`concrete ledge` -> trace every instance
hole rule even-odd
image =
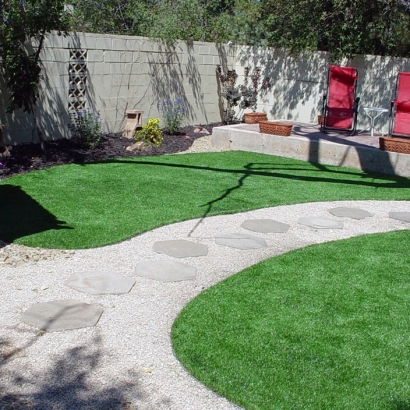
[[[340,137],[340,135],[320,134],[314,124],[296,124],[297,136],[294,132],[288,137],[259,133],[258,124],[247,125],[243,124],[214,127],[211,139],[213,145],[230,150],[241,150],[285,157],[326,165],[341,166],[372,172],[377,172],[401,176],[410,177],[410,154],[382,151],[373,144],[378,144],[378,137],[371,141],[366,135],[351,137]],[[371,145],[365,145],[370,141]]]

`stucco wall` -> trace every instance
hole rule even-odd
[[[141,37],[115,36],[81,33],[63,37],[53,33],[47,39],[42,57],[44,67],[38,114],[47,138],[69,137],[69,117],[68,113],[70,80],[69,69],[70,50],[86,50],[87,78],[85,96],[86,106],[100,112],[104,131],[117,132],[123,129],[125,122],[125,110],[130,109],[144,110],[143,123],[149,118],[161,117],[158,108],[161,101],[183,97],[188,109],[187,124],[219,122],[222,117],[220,101],[218,95],[219,88],[215,72],[216,65],[220,64],[226,69],[235,68],[240,76],[237,83],[242,84],[244,67],[262,67],[262,74],[271,77],[272,88],[262,96],[258,104],[258,111],[267,111],[269,119],[286,119],[307,122],[315,122],[321,107],[322,96],[325,90],[329,61],[326,53],[309,53],[295,57],[290,56],[281,50],[233,46],[196,42],[189,44],[181,42],[172,47],[160,42]],[[393,94],[396,77],[399,71],[410,71],[410,60],[373,56],[358,56],[352,61],[344,61],[343,65],[355,66],[359,71],[358,94],[361,98],[361,106],[375,106],[388,108]],[[12,115],[4,113],[8,105],[7,92],[3,80],[0,75],[0,123],[6,124],[5,137],[9,144],[37,140],[31,116],[18,110]],[[368,127],[368,119],[360,109],[359,127]],[[387,115],[383,115],[378,125],[386,129]]]

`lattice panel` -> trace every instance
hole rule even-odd
[[[86,100],[87,78],[88,74],[87,67],[87,50],[70,50],[69,61],[69,96],[68,110],[70,114],[79,110],[86,109]]]

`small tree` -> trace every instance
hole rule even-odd
[[[238,76],[235,70],[228,70],[226,74],[223,73],[220,65],[217,65],[216,70],[217,76],[219,81],[221,85],[221,95],[226,101],[226,108],[224,108],[224,116],[223,120],[228,124],[232,122],[236,119],[235,112],[233,108],[237,106],[241,98],[241,94],[238,87],[237,88],[236,83]]]
[[[241,93],[242,100],[238,106],[243,109],[251,108],[254,113],[257,107],[258,94],[263,91],[268,90],[271,86],[269,77],[264,77],[261,84],[261,70],[259,67],[255,67],[251,75],[250,68],[245,66],[244,75],[244,84],[238,87]]]
[[[257,106],[258,96],[260,92],[268,90],[271,86],[269,77],[264,77],[261,83],[261,70],[259,67],[255,67],[251,73],[250,68],[246,67],[244,71],[244,81],[242,85],[236,86],[238,75],[235,70],[228,70],[227,74],[223,74],[220,64],[216,69],[217,76],[221,86],[221,95],[226,101],[226,108],[224,111],[225,116],[224,121],[228,124],[237,120],[235,113],[234,107],[239,106],[239,108],[244,109],[251,108],[254,112]]]
[[[45,38],[52,30],[65,30],[68,25],[68,21],[64,12],[64,0],[0,0],[0,52],[2,73],[10,93],[10,104],[6,112],[10,113],[19,109],[32,114],[39,139],[43,150],[45,150],[43,136],[35,110],[39,92],[39,84],[41,76],[40,54],[43,49]]]

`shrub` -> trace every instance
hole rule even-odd
[[[224,111],[225,116],[224,121],[227,123],[238,121],[235,111],[233,107],[239,106],[240,109],[244,109],[251,108],[255,113],[257,106],[258,94],[262,92],[266,92],[271,86],[269,77],[264,77],[261,83],[261,70],[259,67],[255,67],[251,74],[249,66],[244,68],[244,84],[237,86],[236,84],[238,76],[235,70],[228,70],[226,75],[223,73],[220,65],[217,65],[216,70],[218,79],[221,85],[221,95],[226,101],[226,108]]]
[[[254,113],[257,107],[258,93],[268,90],[271,86],[269,77],[265,77],[260,85],[261,71],[259,67],[255,67],[251,75],[249,67],[245,67],[244,72],[244,84],[238,87],[241,93],[242,99],[239,105],[241,109],[251,108]]]
[[[170,101],[172,100],[165,101],[160,104],[160,109],[163,115],[164,121],[164,128],[167,133],[171,134],[175,134],[181,127],[183,121],[187,114],[187,110],[184,102],[182,98],[178,98],[174,101]]]
[[[223,74],[221,66],[217,65],[216,69],[216,73],[219,81],[221,85],[221,96],[226,99],[226,109],[224,109],[224,122],[231,123],[237,120],[233,107],[237,106],[241,98],[241,94],[236,84],[237,79],[238,75],[235,70],[228,70],[227,74]]]
[[[101,120],[98,112],[96,113],[89,110],[85,109],[83,110],[78,110],[72,117],[72,122],[69,126],[73,138],[78,138],[81,144],[88,147],[94,148],[98,143],[101,137],[102,133]]]
[[[163,137],[161,129],[159,127],[159,118],[149,119],[147,123],[143,126],[141,130],[137,130],[135,133],[134,138],[137,141],[142,141],[149,144],[157,146],[161,145],[163,141]]]

